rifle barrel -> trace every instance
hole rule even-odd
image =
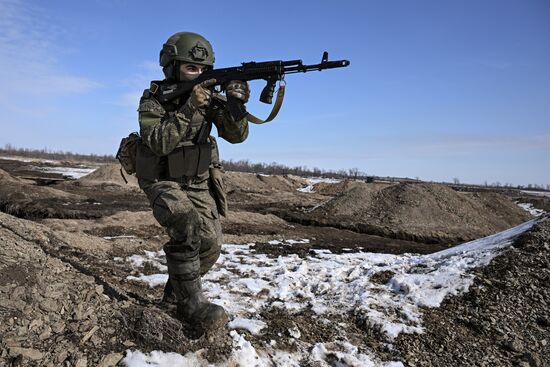
[[[285,68],[285,74],[290,74],[295,73],[312,71],[316,70],[320,71],[326,69],[345,67],[350,65],[350,60],[338,60],[336,61],[329,61],[323,62],[319,64],[307,65],[300,65],[292,67]]]

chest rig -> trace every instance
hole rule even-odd
[[[152,175],[148,179],[165,179],[185,182],[195,178],[202,178],[208,175],[208,170],[212,160],[212,149],[216,147],[212,143],[210,136],[211,128],[212,130],[211,107],[206,111],[200,109],[195,111],[189,122],[189,126],[174,150],[165,156],[156,158],[154,165],[158,167],[150,167]],[[178,99],[161,105],[166,112],[160,123],[169,118],[174,118],[178,110],[188,99],[190,95],[185,95]],[[161,85],[157,88],[151,87],[151,94],[161,93],[166,89],[169,91],[170,86]],[[153,154],[146,146],[142,144],[142,150],[149,150],[149,152],[143,152],[145,156],[149,153]]]

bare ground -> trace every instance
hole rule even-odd
[[[226,358],[232,346],[228,334],[197,335],[173,318],[173,308],[159,302],[162,288],[145,288],[142,283],[126,281],[126,276],[138,273],[129,263],[112,260],[148,250],[159,250],[167,237],[151,215],[145,196],[133,187],[120,182],[113,167],[102,169],[95,177],[72,181],[65,180],[48,186],[38,186],[36,182],[17,178],[37,173],[23,164],[0,161],[0,193],[1,210],[13,215],[0,213],[0,366],[111,366],[119,362],[121,351],[131,347],[146,351],[161,349],[183,353],[201,350],[212,363]],[[530,201],[540,207],[548,206],[548,200],[515,192],[513,197],[494,194],[459,193],[439,186],[373,185],[350,181],[334,185],[318,184],[314,193],[300,193],[296,189],[307,185],[302,178],[229,174],[228,178],[229,196],[232,212],[223,221],[226,243],[256,243],[254,250],[274,257],[291,253],[304,257],[312,255],[311,249],[329,249],[334,253],[364,251],[395,253],[411,252],[428,253],[450,246],[457,241],[512,226],[529,217],[512,205],[514,200]],[[477,271],[476,285],[463,297],[449,298],[440,309],[426,310],[425,335],[401,335],[391,348],[383,337],[367,327],[353,314],[332,315],[333,324],[325,324],[308,310],[295,313],[273,309],[262,309],[262,318],[268,323],[267,334],[246,337],[253,342],[264,343],[277,339],[286,350],[297,348],[288,333],[299,329],[302,342],[334,342],[343,337],[390,359],[401,360],[407,365],[454,365],[456,360],[465,365],[516,365],[545,366],[544,355],[548,355],[548,246],[550,235],[547,223],[518,241],[515,249],[498,258],[488,267]],[[360,216],[370,214],[378,228],[397,228],[413,236],[398,236],[396,231],[364,231],[354,224]],[[288,246],[268,244],[269,240],[306,239],[310,242]],[[447,229],[439,216],[454,214],[452,228]],[[383,285],[390,275],[381,273],[377,278]],[[465,203],[472,208],[471,212],[461,211]],[[145,274],[158,271],[145,268]],[[426,230],[435,222],[435,229]]]

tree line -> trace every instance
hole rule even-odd
[[[55,151],[47,148],[39,149],[18,148],[6,143],[3,148],[0,148],[0,154],[5,155],[13,155],[28,158],[33,158],[57,160],[65,160],[81,162],[108,163],[114,163],[116,160],[113,155],[80,154],[76,153],[61,151]]]
[[[222,160],[221,163],[226,170],[230,171],[276,175],[293,175],[305,177],[322,177],[340,179],[350,178],[371,181],[371,180],[395,182],[423,182],[417,177],[413,178],[386,177],[382,177],[370,175],[356,168],[333,170],[329,170],[317,168],[311,168],[304,166],[290,167],[276,162],[268,163],[255,163],[248,160]],[[0,155],[14,155],[23,157],[34,158],[99,163],[113,163],[117,162],[113,155],[80,154],[76,153],[61,151],[56,151],[45,148],[40,149],[17,148],[7,143],[3,148],[0,148]],[[515,185],[508,183],[503,184],[499,182],[490,183],[486,182],[482,185],[474,185],[462,183],[459,178],[453,178],[452,183],[456,186],[469,186],[503,188],[510,188],[534,190],[546,190],[550,191],[550,184],[544,185],[537,184],[519,185]],[[450,184],[445,182],[439,182],[445,184]]]

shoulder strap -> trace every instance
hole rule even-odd
[[[283,102],[286,83],[282,80],[279,84],[279,88],[277,94],[276,100],[274,104],[271,112],[268,117],[264,121],[255,116],[249,113],[246,117],[248,121],[257,124],[262,124],[273,120],[277,115],[281,107]]]

